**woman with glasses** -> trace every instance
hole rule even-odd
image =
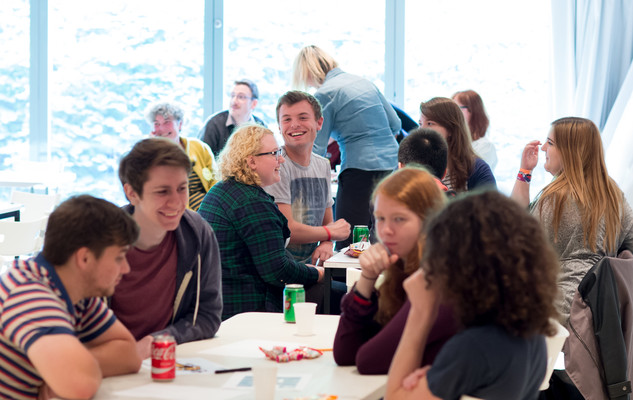
[[[310,289],[323,279],[323,268],[295,262],[284,248],[290,236],[287,220],[277,207],[273,199],[262,188],[280,181],[279,169],[284,160],[279,147],[271,131],[259,125],[248,124],[240,127],[232,134],[220,155],[219,165],[222,178],[205,197],[199,209],[200,215],[208,221],[217,236],[222,260],[223,320],[239,313],[254,311],[281,312],[283,308],[282,294],[285,284],[303,284],[306,289],[306,300],[317,301],[320,290],[314,290],[314,295]]]
[[[559,257],[561,266],[558,284],[564,297],[557,299],[556,306],[562,317],[561,322],[565,323],[569,316],[572,299],[579,284],[590,268],[604,256],[615,257],[623,249],[633,250],[633,213],[621,190],[607,172],[600,132],[593,122],[585,118],[565,117],[553,122],[547,138],[541,149],[545,154],[544,169],[555,177],[537,196],[531,204],[529,191],[532,171],[537,166],[540,141],[534,140],[527,144],[522,154],[521,165],[511,196],[524,207],[530,207],[531,212],[539,219]]]
[[[314,152],[325,157],[330,136],[338,142],[341,160],[341,171],[338,177],[338,190],[335,203],[335,220],[342,218],[352,225],[369,225],[371,218],[369,204],[372,188],[376,182],[397,168],[398,144],[395,137],[400,133],[401,122],[392,106],[374,84],[364,78],[345,72],[338,67],[338,63],[328,54],[316,46],[308,46],[303,48],[295,59],[293,83],[295,87],[302,89],[310,87],[318,88],[314,94],[322,106],[324,121],[315,141]],[[336,243],[337,249],[343,248],[351,242],[351,238]]]
[[[489,120],[482,100],[479,94],[472,90],[459,91],[455,93],[452,98],[458,105],[463,113],[470,130],[472,141],[472,146],[476,154],[489,164],[490,168],[494,171],[497,163],[497,156],[495,146],[486,135],[489,125]]]
[[[426,102],[422,102],[420,106],[420,126],[434,130],[441,134],[446,140],[448,147],[448,162],[446,174],[442,181],[449,189],[459,193],[482,187],[496,187],[496,180],[488,164],[474,153],[471,143],[470,132],[464,116],[457,103],[448,98],[436,97]]]

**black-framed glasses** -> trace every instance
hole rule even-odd
[[[254,154],[254,156],[258,156],[271,155],[275,157],[277,160],[282,154],[282,149],[280,148],[277,149],[270,152],[264,152],[262,153]]]

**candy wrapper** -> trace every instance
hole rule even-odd
[[[363,242],[352,243],[344,254],[355,258],[358,258],[363,251],[367,249],[371,246],[371,243],[367,241],[361,241]]]
[[[259,348],[266,356],[269,359],[280,363],[304,359],[312,359],[320,357],[323,353],[319,350],[303,346],[295,349],[291,351],[287,351],[285,346],[275,346],[270,350],[265,349],[259,346]]]

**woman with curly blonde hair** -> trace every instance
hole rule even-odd
[[[290,235],[286,218],[279,210],[271,197],[261,188],[280,181],[279,168],[284,161],[281,150],[270,130],[259,125],[243,125],[232,134],[220,155],[220,169],[223,179],[212,187],[204,199],[198,212],[212,227],[218,240],[222,260],[223,320],[241,312],[258,311],[281,312],[283,308],[282,292],[285,284],[296,283],[306,286],[306,296],[310,298],[310,288],[323,279],[323,269],[294,261],[286,252],[285,244]],[[321,301],[317,298],[309,300]],[[315,297],[321,292],[316,291]]]
[[[616,257],[620,250],[626,249],[633,250],[633,213],[623,194],[613,179],[608,175],[600,133],[596,125],[588,119],[575,117],[564,117],[553,122],[546,141],[541,148],[545,155],[544,169],[554,176],[552,182],[545,187],[531,205],[529,191],[532,171],[538,163],[538,149],[541,144],[538,140],[531,141],[524,149],[519,172],[511,196],[523,206],[528,207],[540,221],[561,260],[559,286],[563,296],[557,300],[557,307],[562,316],[561,323],[566,323],[575,291],[590,268],[604,256]]]
[[[464,395],[488,399],[536,399],[547,368],[547,353],[544,335],[554,335],[556,328],[551,320],[557,316],[553,302],[557,294],[556,280],[558,267],[557,257],[537,221],[512,200],[494,190],[466,196],[450,203],[440,214],[429,220],[425,227],[426,245],[420,269],[405,280],[404,286],[411,305],[404,331],[389,371],[386,399],[457,399]],[[430,330],[438,314],[440,301],[451,305],[460,331],[447,341],[431,365],[420,368]]]
[[[360,255],[361,275],[351,292],[344,297],[341,304],[341,317],[335,338],[333,352],[335,360],[339,365],[355,365],[361,374],[385,374],[388,370],[405,322],[410,306],[402,285],[404,279],[418,270],[424,247],[424,238],[421,233],[426,217],[431,213],[443,207],[446,201],[446,195],[439,187],[433,175],[424,169],[413,167],[405,167],[384,178],[376,187],[372,196],[377,233],[380,240]],[[431,362],[445,341],[456,332],[449,307],[444,307],[431,335],[424,363]],[[384,281],[376,291],[375,284],[379,274],[384,274]]]
[[[443,182],[448,188],[457,192],[462,192],[486,186],[496,187],[496,181],[489,165],[474,153],[471,143],[470,131],[463,114],[458,105],[452,99],[441,97],[435,97],[426,102],[422,102],[420,106],[421,113],[419,122],[421,127],[437,130],[446,139],[448,146],[448,162],[446,175]]]

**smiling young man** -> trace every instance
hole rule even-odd
[[[141,363],[132,334],[116,318],[101,297],[113,295],[115,286],[129,270],[125,254],[140,233],[137,225],[124,211],[109,202],[86,195],[69,198],[57,207],[49,217],[42,252],[34,258],[24,261],[17,261],[0,279],[0,397],[13,399],[90,398],[95,394],[103,377],[138,372]]]
[[[247,79],[243,79],[234,82],[234,86],[230,95],[230,104],[229,109],[217,113],[211,116],[205,123],[203,128],[199,134],[199,138],[209,145],[216,156],[218,156],[225,145],[229,137],[236,128],[248,122],[253,122],[266,127],[264,122],[252,113],[258,103],[259,93],[258,89],[255,83]]]
[[[288,225],[291,232],[290,242],[287,248],[297,261],[315,264],[319,258],[322,263],[333,255],[333,240],[344,240],[350,235],[350,224],[343,219],[333,222],[330,163],[327,159],[312,152],[314,142],[317,132],[323,124],[323,118],[319,101],[308,93],[300,91],[288,91],[277,102],[277,118],[284,143],[283,149],[286,162],[280,166],[280,181],[276,184],[265,187],[266,191],[275,198],[275,202],[280,210],[288,220]]]
[[[124,208],[140,226],[140,237],[127,255],[131,270],[120,283],[110,303],[115,314],[130,330],[138,342],[138,351],[142,358],[148,357],[153,336],[162,333],[172,334],[178,343],[213,337],[219,327],[222,308],[220,264],[220,254],[215,234],[207,223],[197,214],[187,209],[188,197],[188,177],[191,166],[188,157],[180,147],[168,139],[160,138],[150,138],[138,142],[120,162],[119,175],[126,196],[130,204]]]

